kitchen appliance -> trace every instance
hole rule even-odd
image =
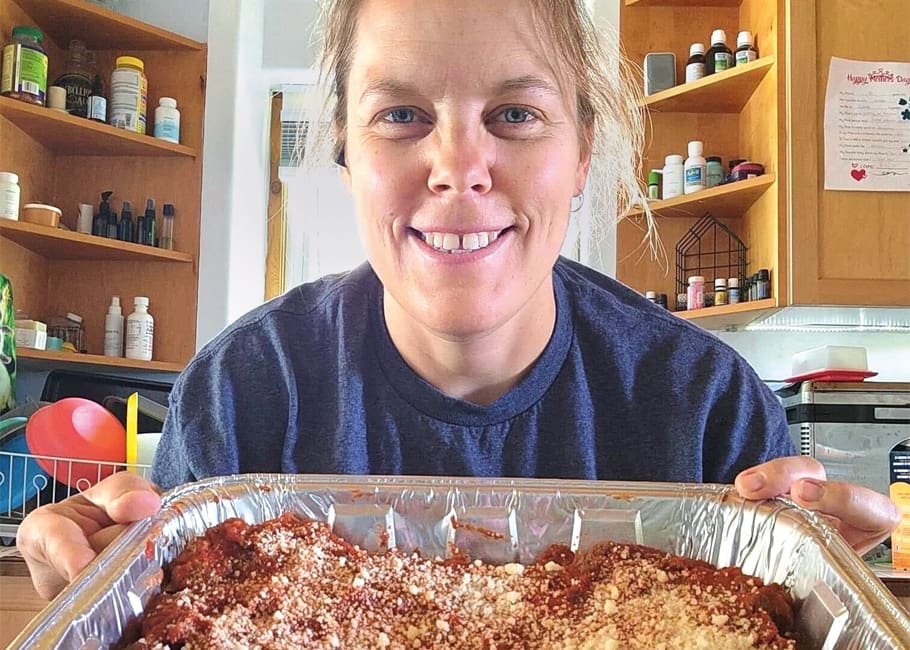
[[[894,447],[910,437],[910,383],[805,381],[776,390],[785,407],[790,433],[800,454],[817,458],[825,468],[829,479],[850,482],[868,487],[885,495],[889,495],[890,481],[889,454]]]

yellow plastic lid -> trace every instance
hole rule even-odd
[[[129,56],[121,56],[116,58],[116,66],[118,67],[122,65],[129,66],[137,68],[141,71],[144,71],[144,62],[140,59],[135,57]]]

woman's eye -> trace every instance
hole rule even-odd
[[[512,107],[505,110],[501,113],[501,117],[505,122],[518,124],[519,123],[527,122],[534,119],[534,115],[528,110],[516,107]]]
[[[416,121],[416,114],[413,109],[405,108],[398,108],[387,112],[384,114],[383,119],[388,122],[395,123],[402,123],[404,124]]]

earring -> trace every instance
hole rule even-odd
[[[573,196],[570,210],[572,213],[576,213],[580,211],[584,204],[584,194],[581,190],[577,195]],[[577,204],[575,203],[577,198]]]

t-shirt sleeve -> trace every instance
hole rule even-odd
[[[788,430],[785,412],[782,405],[768,386],[761,381],[747,362],[731,351],[730,357],[724,365],[728,365],[728,372],[718,374],[726,380],[715,384],[714,399],[707,400],[711,405],[707,418],[704,443],[704,481],[709,482],[732,483],[740,471],[778,457],[795,455],[796,451]]]

